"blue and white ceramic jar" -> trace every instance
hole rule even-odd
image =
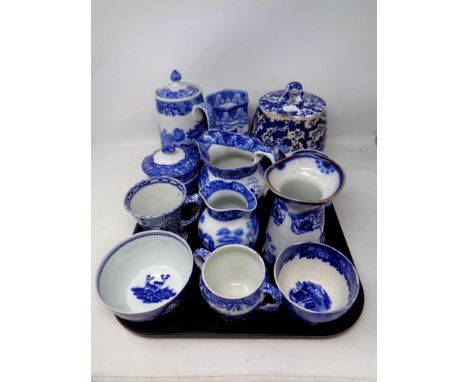
[[[248,114],[248,104],[249,100],[247,91],[232,89],[226,89],[210,94],[206,97],[206,101],[213,107],[214,115],[214,128],[235,133],[248,135],[249,131]]]
[[[241,183],[237,182],[228,182],[217,180],[208,183],[200,189],[200,195],[203,199],[207,208],[202,213],[199,219],[198,228],[198,232],[204,247],[210,250],[229,244],[241,244],[249,247],[253,247],[257,239],[259,231],[259,222],[255,212],[257,205],[257,201],[254,194],[245,186]]]
[[[156,90],[156,107],[158,114],[158,119],[162,135],[166,141],[180,142],[186,140],[194,140],[213,125],[213,111],[211,105],[203,102],[203,95],[200,86],[192,83],[182,82],[181,74],[175,69],[170,76],[172,82],[167,85]]]
[[[235,181],[242,183],[254,193],[257,199],[265,195],[267,191],[266,184],[264,178],[264,167],[261,161],[266,157],[271,163],[275,163],[279,158],[278,154],[272,149],[266,146],[259,140],[255,138],[233,133],[217,130],[208,130],[197,141],[198,146],[201,158],[204,164],[200,172],[199,183],[200,188],[209,182],[216,180]]]
[[[327,120],[326,111],[326,104],[324,100],[317,96],[303,91],[302,85],[298,82],[292,82],[287,85],[286,90],[279,90],[271,92],[261,97],[254,118],[252,131],[252,135],[258,138],[266,145],[272,147],[280,145],[289,149],[289,153],[301,149],[310,149],[323,150],[325,146],[326,134],[326,124]]]
[[[167,176],[181,181],[186,186],[187,195],[192,195],[198,192],[199,154],[196,145],[166,145],[144,158],[141,167],[145,174],[150,177],[161,176]]]
[[[265,264],[262,259],[253,249],[240,245],[227,245],[210,252],[201,248],[194,252],[194,261],[201,270],[201,274],[199,283],[202,296],[211,308],[217,312],[222,319],[230,321],[244,319],[255,310],[270,312],[278,309],[283,299],[278,289],[267,281]],[[264,301],[266,295],[270,295],[274,302],[268,303]]]
[[[314,150],[301,150],[269,167],[264,174],[268,188],[275,196],[273,207],[271,211],[265,235],[265,239],[262,250],[265,261],[272,265],[283,249],[290,245],[306,241],[324,243],[325,209],[334,199],[343,188],[346,176],[340,166],[325,154]]]

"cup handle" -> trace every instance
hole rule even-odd
[[[207,130],[215,128],[214,117],[214,113],[212,105],[206,102],[201,102],[203,103],[196,104],[193,106],[192,111],[192,115],[193,119],[197,122],[201,122],[200,111],[205,114],[207,121]]]
[[[271,284],[266,281],[262,285],[261,289],[262,297],[262,303],[256,308],[259,310],[266,311],[268,312],[277,310],[279,308],[282,301],[282,296],[278,288],[277,288]],[[265,294],[269,294],[273,299],[276,302],[272,303],[264,303],[263,300],[265,296]]]
[[[202,210],[204,204],[202,199],[198,193],[192,195],[187,197],[183,204],[183,206],[185,206],[189,204],[197,204],[197,209],[192,217],[186,220],[182,220],[182,227],[184,228],[188,225],[194,222],[199,216]]]
[[[198,248],[200,249],[195,250],[193,254],[193,258],[195,263],[199,268],[201,270],[205,261],[211,254],[212,253],[203,248]]]

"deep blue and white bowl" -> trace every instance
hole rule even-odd
[[[116,315],[126,320],[139,322],[152,320],[173,310],[180,302],[180,297],[190,278],[193,267],[192,251],[186,241],[174,233],[164,231],[154,230],[140,233],[132,236],[114,247],[104,259],[98,269],[96,283],[97,291],[104,304]]]
[[[305,242],[288,246],[279,256],[275,262],[274,271],[275,282],[292,312],[307,323],[314,324],[328,322],[338,318],[348,311],[355,301],[358,295],[360,286],[358,275],[354,266],[342,253],[327,245],[318,243]]]

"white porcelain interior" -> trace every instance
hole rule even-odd
[[[172,211],[179,207],[184,202],[184,193],[177,187],[168,183],[154,183],[146,186],[139,190],[133,197],[130,202],[130,210],[135,214],[141,216],[159,216]]]
[[[220,190],[215,192],[208,198],[207,203],[211,209],[222,211],[223,210],[243,210],[247,209],[247,202],[245,197],[241,193],[230,190]]]
[[[192,254],[188,246],[164,231],[163,235],[153,235],[140,237],[124,245],[113,254],[105,264],[98,281],[98,289],[101,297],[105,304],[115,311],[122,313],[143,313],[157,308],[173,300],[185,286],[191,275],[193,264]],[[144,303],[134,295],[131,288],[144,287],[147,275],[155,276],[155,280],[161,280],[161,275],[170,275],[164,283],[164,287],[169,287],[176,293],[172,298],[155,303]]]
[[[218,168],[223,169],[232,169],[244,167],[249,167],[254,165],[259,161],[257,157],[254,153],[240,149],[235,147],[231,147],[217,144],[213,144],[208,148],[208,153],[210,160],[211,165]]]
[[[232,299],[246,297],[252,294],[262,285],[265,275],[265,267],[262,259],[255,251],[247,247],[239,245],[226,245],[215,250],[206,261],[203,267],[202,276],[207,287],[214,293],[222,297]]]
[[[328,198],[334,194],[340,186],[340,174],[336,171],[325,174],[321,172],[318,165],[314,159],[309,157],[299,157],[284,162],[284,166],[281,170],[277,168],[272,168],[268,175],[268,180],[271,186],[280,194],[287,198],[309,202],[319,201]]]
[[[327,312],[337,310],[347,305],[349,298],[349,290],[345,278],[332,266],[318,259],[296,258],[284,264],[277,278],[277,286],[290,303],[295,305],[302,309],[308,310],[302,306],[297,304],[290,299],[289,294],[290,290],[296,286],[296,282],[301,281],[310,281],[317,285],[320,285],[327,293],[332,303]]]

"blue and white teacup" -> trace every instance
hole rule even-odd
[[[350,260],[337,250],[325,244],[310,242],[305,242],[289,246],[279,255],[275,262],[274,271],[275,282],[293,314],[310,324],[325,323],[336,319],[346,313],[354,303],[359,293],[360,285],[357,272]]]
[[[204,249],[197,249],[194,253],[194,261],[201,270],[201,274],[199,283],[202,296],[208,304],[214,310],[225,320],[236,320],[245,318],[248,314],[255,310],[273,311],[279,308],[282,298],[278,289],[266,280],[266,270],[262,258],[251,248],[241,245],[234,244],[221,247],[211,252]],[[267,294],[273,298],[274,303],[265,303],[264,299]]]
[[[206,98],[207,103],[212,106],[214,114],[214,124],[211,128],[242,134],[248,135],[249,130],[248,121],[248,94],[246,91],[233,89],[225,89],[208,95]]]
[[[135,184],[127,193],[124,200],[125,209],[134,217],[144,230],[161,230],[170,231],[186,238],[184,228],[195,221],[199,216],[203,207],[203,202],[198,193],[187,197],[186,187],[178,180],[173,178],[161,176],[146,179]],[[187,220],[181,219],[182,208],[189,204],[196,204],[197,208],[193,215]]]

